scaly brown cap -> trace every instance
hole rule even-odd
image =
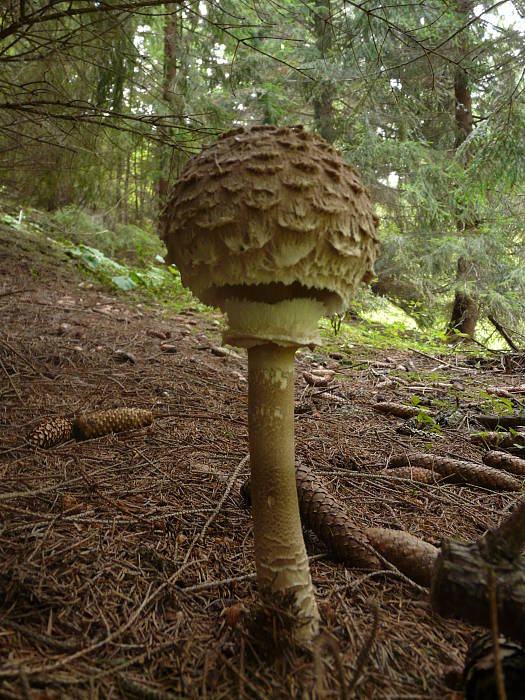
[[[378,217],[373,212],[368,191],[361,185],[356,171],[322,138],[304,131],[302,127],[280,128],[272,126],[257,126],[250,129],[240,128],[225,134],[187,163],[172,193],[166,210],[167,230],[164,237],[168,250],[167,261],[175,263],[181,272],[183,282],[204,302],[225,309],[227,300],[236,299],[274,304],[287,300],[301,298],[316,299],[328,313],[344,310],[359,283],[371,279],[377,248]]]

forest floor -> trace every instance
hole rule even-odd
[[[382,699],[461,697],[445,684],[448,669],[462,667],[472,628],[432,613],[424,590],[392,570],[370,573],[335,562],[312,533],[305,534],[312,572],[324,628],[334,643],[322,649],[320,664],[304,653],[285,650],[274,654],[258,642],[254,623],[257,600],[251,519],[238,490],[248,473],[246,356],[240,352],[219,353],[221,316],[188,308],[177,313],[109,291],[57,256],[44,241],[13,236],[11,229],[0,228],[0,451],[0,697],[41,700],[55,698],[342,698],[340,668],[348,685],[359,664],[362,668],[351,697]],[[405,530],[437,546],[444,536],[469,541],[500,522],[517,496],[469,485],[423,484],[390,476],[385,468],[392,455],[415,450],[480,462],[483,450],[469,441],[475,414],[491,403],[487,385],[512,386],[522,382],[519,370],[506,372],[498,358],[475,368],[468,357],[347,347],[339,353],[300,352],[296,364],[296,450],[298,462],[309,466],[343,505],[356,528],[375,526]],[[155,415],[152,426],[81,442],[72,440],[48,449],[32,448],[25,438],[45,418],[121,406],[151,409]],[[439,419],[416,430],[403,419],[376,412],[373,405],[380,398],[413,405],[415,399],[436,409]],[[316,363],[336,371],[329,391],[310,386],[303,376]]]

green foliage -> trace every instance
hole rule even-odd
[[[482,401],[481,407],[488,413],[493,413],[500,416],[507,415],[514,415],[515,411],[515,408],[512,400],[504,397],[498,397],[481,390],[478,395]]]
[[[72,205],[54,212],[51,219],[64,238],[78,244],[92,245],[111,258],[115,258],[120,261],[139,262],[143,264],[151,263],[159,257],[163,258],[165,254],[165,246],[154,231],[146,228],[131,224],[117,224],[111,229],[106,227],[100,215],[91,213],[78,206]]]
[[[475,16],[434,0],[424,4],[350,5],[340,0],[283,0],[277,4],[235,0],[166,5],[161,12],[148,4],[139,13],[121,12],[115,3],[93,3],[93,11],[72,16],[67,2],[53,2],[54,13],[66,8],[63,16],[44,22],[46,4],[36,0],[38,43],[24,28],[0,43],[0,181],[16,189],[22,200],[53,211],[61,237],[99,251],[121,264],[141,262],[147,269],[164,250],[154,234],[160,205],[159,181],[173,182],[188,158],[222,131],[238,125],[304,123],[332,140],[359,169],[381,216],[382,253],[377,263],[377,287],[425,331],[418,338],[405,322],[376,326],[366,321],[352,329],[334,317],[332,330],[371,342],[440,344],[439,328],[444,328],[454,293],[458,258],[468,259],[474,272],[465,284],[479,298],[481,315],[492,313],[518,331],[525,331],[525,118],[522,65],[523,30],[492,14]],[[473,105],[473,132],[458,143],[454,87],[459,67],[465,72]],[[361,294],[355,308],[365,317],[377,311],[378,302],[369,294]],[[139,279],[115,272],[116,284],[143,286]],[[3,15],[5,27],[17,19],[13,9]],[[172,56],[165,54],[172,39]]]
[[[96,248],[80,244],[61,243],[67,254],[76,259],[81,266],[94,273],[100,279],[110,283],[117,288],[124,291],[128,291],[142,285],[145,289],[153,289],[161,287],[169,277],[161,268],[152,267],[142,270],[123,265],[109,258]]]
[[[355,346],[368,346],[376,348],[396,348],[402,350],[417,350],[429,353],[453,353],[457,350],[445,342],[445,334],[442,332],[422,331],[411,329],[402,321],[391,323],[383,323],[368,321],[364,319],[359,322],[342,322],[336,335],[330,319],[322,319],[320,324],[322,336],[328,350],[334,350],[339,347],[348,348]]]
[[[424,429],[437,434],[441,434],[441,428],[434,418],[425,410],[420,410],[416,416],[416,420],[419,425]]]
[[[190,306],[204,312],[209,311],[209,307],[199,303],[187,289],[183,288],[178,270],[173,266],[160,267],[152,264],[142,267],[118,263],[105,255],[98,249],[82,244],[77,245],[66,242],[56,243],[83,268],[94,276],[99,281],[122,292],[129,292],[137,290],[147,294],[156,301],[163,303],[168,307],[179,309]]]

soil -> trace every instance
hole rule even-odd
[[[246,358],[242,351],[219,354],[221,316],[188,309],[176,314],[86,280],[71,264],[59,260],[42,244],[32,246],[0,232],[0,363],[1,429],[0,476],[0,698],[336,698],[350,697],[342,688],[354,685],[351,697],[385,699],[463,697],[446,685],[447,670],[461,667],[473,629],[431,613],[425,590],[388,568],[372,573],[336,564],[312,533],[305,533],[325,634],[314,655],[285,647],[274,649],[270,639],[261,639],[254,567],[251,517],[238,491],[248,474]],[[442,537],[471,540],[499,522],[517,497],[472,486],[425,484],[390,477],[384,470],[391,455],[416,450],[481,462],[482,447],[470,443],[469,430],[486,385],[512,386],[522,379],[497,360],[478,369],[465,360],[356,347],[333,354],[306,352],[298,353],[296,388],[296,446],[298,462],[309,466],[346,508],[355,527],[375,526],[402,529],[438,546]],[[43,419],[121,406],[151,409],[155,413],[152,426],[81,442],[73,440],[48,449],[32,448],[26,438]],[[435,425],[422,425],[373,411],[377,399],[409,403],[415,395],[438,411]],[[329,389],[310,386],[303,377],[320,363],[337,372]]]

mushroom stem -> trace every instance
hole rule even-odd
[[[255,553],[258,585],[263,599],[269,600],[276,592],[292,595],[299,623],[293,634],[297,642],[309,643],[318,631],[319,615],[315,599],[301,525],[295,477],[294,438],[294,363],[295,347],[284,347],[271,343],[251,347],[248,352],[249,384],[249,433],[252,488],[252,511],[254,522]]]

